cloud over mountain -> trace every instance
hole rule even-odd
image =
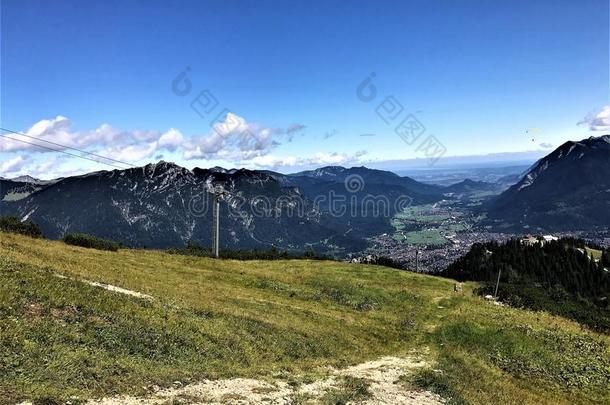
[[[171,128],[164,132],[156,130],[120,130],[105,123],[94,129],[86,130],[74,130],[70,119],[60,115],[51,119],[45,119],[37,122],[22,134],[10,134],[11,139],[4,139],[0,144],[0,152],[33,152],[50,153],[76,149],[80,149],[132,163],[158,155],[164,151],[181,153],[185,159],[225,159],[237,161],[248,161],[268,154],[283,142],[288,142],[297,134],[303,131],[305,126],[301,124],[294,124],[286,128],[270,128],[257,123],[248,122],[245,118],[229,112],[223,121],[215,123],[207,134],[186,137],[177,129]],[[50,149],[45,149],[32,144],[35,143]]]
[[[606,131],[610,130],[610,105],[606,105],[598,112],[592,112],[587,115],[582,121],[578,122],[578,125],[588,125],[591,131]]]
[[[257,123],[248,122],[244,118],[229,111],[223,121],[214,124],[210,132],[202,137],[193,137],[184,144],[184,156],[186,160],[202,158],[217,158],[233,160],[249,160],[267,155],[284,141],[290,141],[294,135],[302,131],[306,126],[299,124],[294,124],[285,129],[279,128],[269,128]]]
[[[116,129],[105,123],[94,129],[86,130],[72,130],[70,118],[59,115],[52,119],[45,119],[37,122],[22,134],[10,134],[11,139],[5,139],[0,144],[0,152],[30,152],[53,153],[66,150],[81,149],[105,155],[119,160],[134,161],[150,157],[159,149],[173,150],[181,144],[183,137],[179,131],[172,128],[165,132],[136,130],[128,131]],[[43,148],[35,145],[41,145]]]
[[[0,166],[0,173],[13,173],[19,171],[24,165],[27,159],[21,156],[17,156],[13,158],[1,163]]]
[[[258,168],[271,168],[276,170],[287,169],[297,167],[317,167],[327,165],[340,165],[351,166],[361,163],[360,158],[366,155],[366,151],[359,151],[353,154],[330,152],[318,152],[309,157],[281,156],[268,155],[255,157],[247,163]]]

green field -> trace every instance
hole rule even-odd
[[[450,218],[449,214],[441,212],[436,213],[434,209],[432,204],[426,204],[424,205],[416,205],[408,207],[402,212],[396,214],[394,218],[401,220],[406,220],[424,223],[435,222],[440,222]]]
[[[49,404],[122,394],[145,395],[150,384],[167,387],[177,380],[187,383],[229,377],[253,377],[299,384],[327,372],[329,366],[340,368],[388,356],[407,356],[417,352],[430,366],[414,374],[401,376],[400,383],[407,389],[429,389],[458,403],[505,404],[610,403],[610,338],[559,317],[489,304],[471,293],[476,283],[466,283],[462,293],[453,293],[453,281],[381,267],[325,261],[234,261],[192,257],[155,251],[122,249],[115,253],[71,246],[58,242],[0,233],[0,403],[13,403],[27,400]],[[332,403],[367,397],[367,381],[347,379],[342,390],[329,392],[324,401]],[[84,280],[106,283],[152,296],[150,300],[122,294],[86,284]]]
[[[399,232],[394,235],[394,238],[399,241],[403,241],[410,244],[423,245],[433,245],[437,246],[444,245],[450,242],[441,234],[440,230],[436,229],[425,229],[425,230],[406,232],[404,234]]]
[[[408,207],[402,212],[396,214],[392,221],[392,225],[395,229],[393,236],[395,240],[414,245],[442,246],[451,242],[443,235],[466,231],[468,229],[463,220],[463,213],[453,209],[449,215],[445,209],[437,209],[431,204],[426,204]]]

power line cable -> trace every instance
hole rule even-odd
[[[137,167],[130,163],[96,154],[91,152],[86,151],[76,148],[43,139],[28,135],[21,132],[8,129],[0,127],[0,130],[32,139],[43,142],[63,148],[73,150],[92,156],[132,167]],[[45,147],[41,145],[35,144],[22,140],[8,137],[4,134],[0,134],[3,137],[27,143],[36,146],[44,147],[46,149],[52,150],[63,153],[64,151],[54,149]],[[105,162],[101,162],[92,159],[88,159],[99,163],[106,164]],[[69,155],[85,158],[82,156],[76,155],[71,154]],[[117,166],[110,165],[109,166],[115,167]]]
[[[65,154],[70,156],[79,158],[102,164],[116,168],[121,170],[125,170],[125,168],[105,162],[100,161],[90,158],[60,150],[49,147],[43,145],[37,144],[20,139],[11,137],[4,134],[0,134],[0,137],[2,137],[16,141],[21,142],[38,147],[43,148],[48,150]],[[73,149],[75,148],[70,148]]]

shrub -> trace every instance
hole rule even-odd
[[[12,216],[4,216],[0,218],[0,230],[2,231],[21,234],[37,238],[43,236],[39,226],[33,222],[27,221],[22,222],[19,218]]]
[[[279,260],[298,259],[321,260],[332,260],[332,258],[317,254],[311,249],[301,252],[297,252],[282,251],[273,246],[267,250],[221,250],[219,253],[221,259],[246,260]],[[189,241],[184,248],[178,248],[168,249],[167,252],[173,254],[178,254],[203,257],[213,257],[212,249],[193,242]]]
[[[378,258],[374,264],[381,266],[398,269],[404,270],[407,269],[405,265],[398,261],[384,256],[382,256]]]
[[[70,233],[65,235],[62,239],[66,244],[102,250],[115,251],[119,249],[120,245],[119,243],[82,233]]]

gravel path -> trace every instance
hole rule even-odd
[[[428,363],[412,358],[385,357],[378,360],[360,364],[344,369],[331,371],[328,377],[295,388],[283,381],[270,382],[254,379],[237,378],[220,380],[208,380],[182,387],[177,381],[174,388],[161,390],[145,398],[127,396],[107,398],[87,402],[91,405],[162,405],[174,403],[205,404],[236,404],[245,405],[266,404],[285,405],[297,403],[317,403],[328,391],[339,387],[342,376],[367,379],[371,396],[360,404],[405,404],[418,405],[429,404],[433,405],[444,403],[439,396],[430,392],[409,390],[398,381],[399,377],[420,368],[429,367]],[[304,402],[296,401],[297,398]]]

